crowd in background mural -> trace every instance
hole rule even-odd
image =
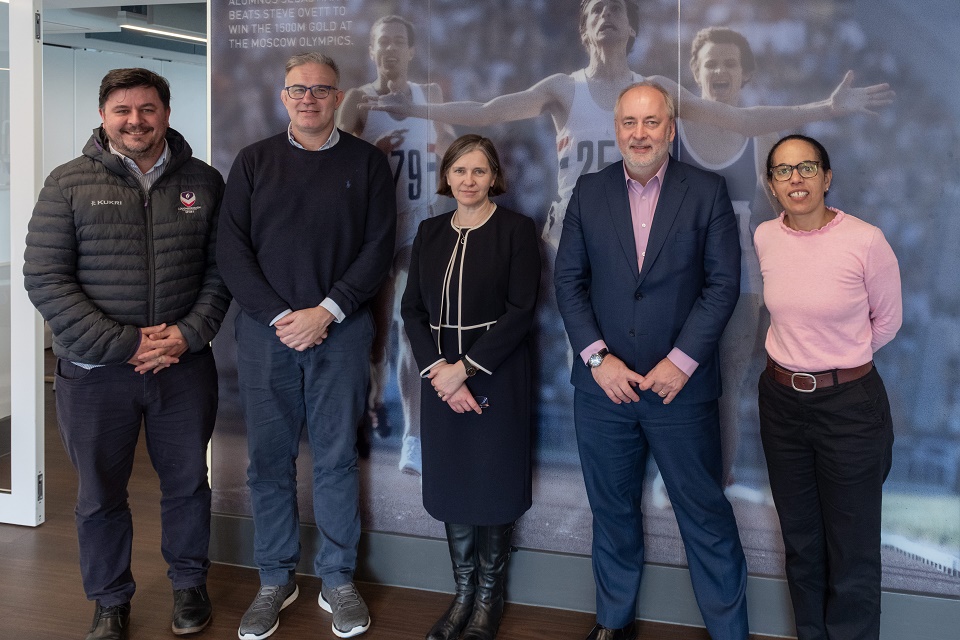
[[[954,252],[960,233],[956,203],[960,190],[956,98],[952,105],[934,90],[941,80],[907,64],[901,52],[911,44],[890,39],[897,25],[882,34],[866,30],[853,0],[822,0],[801,5],[783,0],[642,0],[636,40],[626,59],[634,72],[645,76],[662,75],[699,94],[688,64],[691,40],[705,26],[726,26],[745,35],[758,66],[741,93],[742,105],[798,105],[827,100],[852,68],[856,87],[887,83],[898,93],[894,103],[876,109],[876,115],[857,114],[805,124],[801,130],[820,139],[830,151],[836,177],[827,202],[880,227],[898,255],[903,281],[904,322],[897,339],[878,353],[877,364],[888,385],[896,432],[893,468],[886,486],[884,533],[889,544],[884,553],[884,587],[954,595],[960,583],[960,292]],[[304,0],[279,7],[338,7],[329,35],[346,36],[321,49],[340,63],[343,90],[370,82],[377,73],[367,49],[371,25],[383,14],[400,14],[414,23],[417,39],[410,80],[438,84],[446,101],[484,101],[528,88],[555,73],[571,73],[589,61],[578,34],[578,1],[457,2],[453,0],[345,0],[339,3]],[[589,512],[578,483],[579,465],[574,437],[567,343],[548,290],[537,326],[538,388],[534,506],[519,524],[518,541],[524,547],[579,553],[589,550]],[[212,136],[214,165],[226,175],[239,148],[284,128],[287,116],[278,96],[284,60],[299,46],[244,47],[230,43],[229,26],[279,25],[316,20],[297,16],[263,19],[228,12],[258,4],[220,0],[212,4]],[[751,572],[780,575],[782,563],[774,513],[766,497],[766,473],[758,435],[755,382],[763,363],[763,330],[757,331],[736,410],[739,443],[732,474],[742,492],[732,496]],[[510,190],[496,200],[533,218],[542,229],[557,191],[558,153],[555,124],[545,115],[480,129],[498,144]],[[402,475],[397,466],[402,417],[395,382],[388,375],[387,418],[395,426],[390,433],[369,434],[371,450],[364,472],[365,527],[376,530],[439,536],[441,531],[420,508],[417,479]],[[229,357],[220,357],[222,412],[214,442],[214,501],[219,511],[245,513],[243,425],[237,411]],[[648,551],[649,560],[683,565],[668,508],[653,508],[646,515],[663,521]],[[751,226],[775,215],[767,201],[753,202]],[[230,356],[231,329],[220,334],[215,348]],[[551,273],[543,273],[545,290],[552,288]],[[476,128],[454,126],[458,135]]]

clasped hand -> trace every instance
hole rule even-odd
[[[140,344],[136,353],[128,362],[135,365],[135,371],[141,374],[151,371],[155,374],[164,369],[179,362],[179,358],[187,349],[187,345],[177,324],[168,325],[162,322],[162,324],[149,327],[140,328],[141,335]]]
[[[466,384],[467,375],[463,363],[458,360],[455,364],[441,363],[433,366],[427,376],[440,399],[448,404],[452,410],[458,413],[464,413],[471,410],[481,415],[482,411]]]
[[[670,404],[690,378],[666,357],[644,376],[632,371],[622,360],[609,353],[599,366],[592,369],[594,379],[610,400],[616,404],[637,402],[640,398],[634,387],[641,391],[652,390],[662,398],[664,404]]]
[[[302,352],[307,349],[321,344],[327,337],[330,326],[335,318],[327,309],[321,306],[316,306],[291,312],[276,322],[274,326],[277,336],[285,346]]]

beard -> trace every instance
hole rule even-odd
[[[150,134],[156,132],[154,128],[147,127],[139,129],[123,129],[116,135],[107,135],[109,142],[114,150],[132,159],[149,158],[163,148],[164,136],[156,137]],[[139,139],[131,138],[129,134],[140,135]]]

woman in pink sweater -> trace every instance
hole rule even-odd
[[[778,141],[767,158],[768,186],[784,210],[778,219],[762,223],[754,233],[771,324],[765,341],[769,364],[759,380],[759,410],[761,433],[773,496],[779,516],[786,554],[786,568],[799,640],[876,640],[879,636],[881,571],[880,540],[882,486],[891,466],[893,430],[886,390],[873,362],[873,353],[892,339],[902,323],[900,279],[896,256],[878,228],[824,203],[832,178],[828,154],[819,141],[793,134]]]

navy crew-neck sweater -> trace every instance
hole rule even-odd
[[[229,174],[221,210],[217,248],[218,265],[223,278],[243,311],[265,325],[286,309],[298,310],[316,306],[328,295],[348,316],[373,297],[386,275],[392,262],[397,216],[393,180],[385,155],[371,144],[341,131],[338,144],[322,152],[299,149],[289,143],[286,131],[241,149]]]

